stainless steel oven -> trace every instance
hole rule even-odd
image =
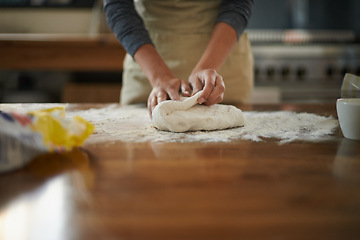
[[[273,31],[269,30],[263,31],[259,30],[253,31],[249,30],[249,37],[252,43],[252,47],[255,61],[255,86],[259,88],[278,88],[280,95],[280,101],[285,102],[331,102],[340,97],[340,91],[343,78],[345,73],[352,73],[360,76],[360,46],[355,40],[355,35],[350,31],[311,31],[295,30]]]

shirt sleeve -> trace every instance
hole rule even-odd
[[[150,37],[148,32],[145,27],[144,22],[138,14],[134,6],[134,0],[104,0],[104,9],[108,26],[109,26],[127,52],[133,57],[135,53],[141,46],[146,44],[150,44],[154,45]]]
[[[248,23],[248,21],[251,15],[251,9],[253,4],[253,0],[222,0],[218,16],[217,17],[216,23],[223,22],[228,24],[236,30],[239,39]]]

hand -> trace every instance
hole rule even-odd
[[[218,103],[220,103],[223,99],[224,94],[225,90],[225,85],[223,80],[221,76],[213,69],[205,69],[203,70],[195,71],[191,74],[189,78],[189,82],[193,90],[193,95],[202,90],[204,92],[199,96],[198,101],[199,104],[204,104],[208,106]]]
[[[180,100],[179,91],[183,96],[188,97],[190,96],[191,90],[189,85],[186,81],[176,78],[169,78],[171,79],[164,80],[164,79],[157,81],[157,83],[153,88],[149,96],[147,104],[149,111],[150,116],[152,119],[152,112],[155,107],[161,102],[169,99],[174,100]]]

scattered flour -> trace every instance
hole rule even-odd
[[[279,139],[281,143],[290,142],[296,140],[317,141],[328,138],[338,126],[338,121],[332,117],[326,117],[308,113],[297,113],[285,111],[271,112],[244,112],[245,121],[245,126],[243,127],[217,131],[200,131],[184,133],[175,133],[157,130],[151,124],[147,109],[140,107],[132,106],[120,108],[115,104],[101,109],[93,109],[69,113],[68,116],[75,115],[79,115],[95,124],[97,137],[92,140],[97,141],[118,140],[128,142],[143,142],[147,141],[160,142],[193,142],[197,141],[208,142],[227,142],[236,139],[242,139],[256,141],[262,141],[262,138],[274,138]]]
[[[76,115],[79,115],[91,122],[95,125],[95,133],[86,142],[93,143],[108,141],[139,142],[144,142],[148,141],[157,142],[227,142],[238,139],[257,141],[264,141],[268,138],[273,138],[278,139],[281,143],[285,143],[297,140],[308,141],[320,141],[328,139],[338,126],[338,120],[333,117],[326,117],[308,113],[298,113],[286,111],[268,112],[244,112],[245,123],[244,127],[235,128],[218,131],[201,131],[182,133],[177,133],[160,131],[153,127],[146,108],[138,106],[133,106],[121,107],[117,104],[112,104],[102,108],[94,108],[86,110],[67,110],[67,117],[71,118]],[[25,107],[26,111],[38,109],[44,105],[13,105],[14,110],[20,109]],[[3,109],[0,103],[0,110],[6,111],[8,109]],[[52,105],[45,105],[45,107],[53,107]]]

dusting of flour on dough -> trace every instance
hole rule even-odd
[[[234,106],[231,105],[217,104],[211,106],[199,105],[197,101],[202,92],[202,90],[191,97],[183,98],[182,101],[175,101],[169,100],[159,103],[152,112],[152,123],[157,129],[174,132],[181,132],[205,130],[217,130],[244,126],[244,120],[242,111]]]
[[[101,108],[94,108],[86,110],[67,110],[66,118],[71,118],[76,115],[79,115],[91,122],[95,125],[95,133],[87,139],[87,143],[94,143],[110,141],[137,142],[227,142],[239,139],[257,141],[264,141],[264,138],[278,138],[280,143],[285,143],[297,140],[310,141],[320,141],[328,138],[338,127],[338,120],[333,117],[326,117],[308,113],[298,113],[286,111],[268,112],[244,112],[245,123],[244,127],[235,128],[217,131],[201,131],[182,133],[177,133],[161,131],[152,126],[148,111],[145,107],[135,106],[120,107],[117,103]],[[39,105],[14,105],[16,109],[12,110],[30,110],[39,109]],[[5,111],[10,109],[2,109]]]

